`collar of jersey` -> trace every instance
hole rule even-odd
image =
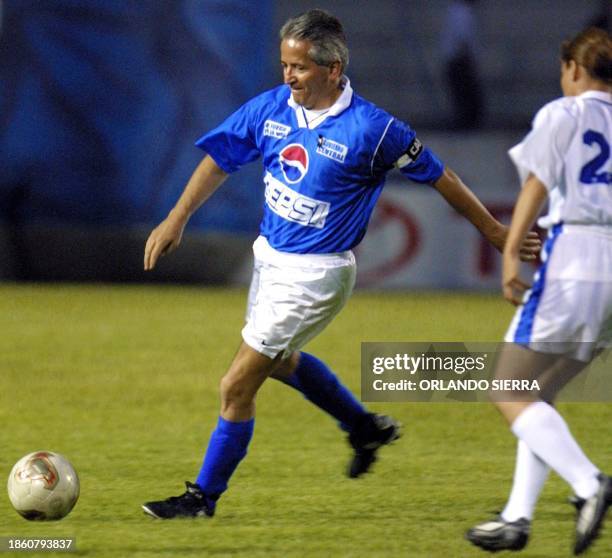
[[[290,89],[289,92],[288,105],[295,110],[296,117],[300,128],[309,128],[313,129],[317,127],[329,117],[338,115],[348,108],[351,104],[353,93],[348,77],[343,76],[341,84],[343,90],[340,96],[325,115],[318,119],[309,126],[304,116],[301,105],[300,105],[294,101]]]
[[[589,90],[578,96],[584,98],[594,98],[608,103],[612,103],[612,94],[602,91]]]

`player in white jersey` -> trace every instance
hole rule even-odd
[[[561,50],[561,86],[565,96],[544,106],[536,115],[531,132],[509,153],[521,176],[523,188],[516,205],[503,258],[503,292],[506,299],[519,307],[507,333],[504,346],[496,366],[496,377],[500,379],[539,379],[541,392],[537,395],[512,393],[494,397],[494,402],[519,440],[513,487],[509,500],[498,518],[470,529],[466,537],[475,544],[490,551],[519,550],[526,545],[536,502],[550,469],[556,471],[574,490],[573,502],[577,509],[574,554],[583,553],[597,536],[607,510],[612,503],[612,481],[589,460],[572,436],[564,420],[552,405],[557,393],[602,350],[612,347],[612,112],[612,40],[604,30],[592,28],[563,43]],[[549,202],[548,214],[538,222],[550,231],[542,254],[542,263],[530,288],[520,277],[517,247],[538,216],[547,198]]]
[[[264,168],[265,204],[260,236],[254,244],[255,265],[241,345],[221,383],[221,413],[196,482],[188,484],[184,495],[143,505],[145,512],[158,518],[213,515],[218,498],[226,489],[231,475],[245,455],[253,432],[256,392],[269,375],[300,391],[307,399],[334,417],[345,431],[354,450],[348,473],[353,478],[366,473],[376,458],[376,449],[398,437],[398,426],[391,418],[370,414],[322,361],[300,349],[330,322],[350,296],[355,280],[355,262],[351,249],[360,242],[388,171],[394,167],[415,181],[433,185],[449,203],[469,219],[497,248],[502,248],[508,229],[496,221],[460,179],[417,139],[410,127],[354,93],[344,72],[348,63],[348,50],[341,23],[336,18],[318,9],[289,20],[281,30],[281,60],[285,83],[250,100],[196,143],[208,153],[193,175],[172,212],[149,236],[145,250],[144,269],[153,269],[159,257],[177,247],[189,216],[219,187],[227,175],[261,156]],[[540,242],[531,237],[523,243],[525,258],[535,257]]]

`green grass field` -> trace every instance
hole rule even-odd
[[[303,557],[456,557],[485,556],[462,539],[464,530],[504,504],[511,482],[515,441],[490,405],[455,403],[376,404],[372,408],[395,415],[404,425],[404,437],[381,453],[373,473],[357,481],[343,476],[350,452],[344,438],[333,422],[292,390],[270,380],[258,396],[258,417],[249,455],[237,471],[212,520],[157,521],[141,513],[141,502],[182,493],[184,480],[193,480],[218,413],[217,385],[239,342],[245,299],[244,291],[165,287],[0,285],[0,475],[3,485],[14,462],[24,454],[44,448],[69,456],[81,478],[81,497],[73,512],[59,523],[26,522],[12,510],[4,487],[0,493],[0,536],[76,537],[77,555],[119,557],[194,556]],[[307,348],[328,362],[352,389],[359,390],[360,341],[499,341],[513,310],[498,297],[461,294],[357,294],[328,329]],[[570,488],[552,475],[539,504],[530,544],[520,556],[543,558],[569,556],[573,533],[573,510],[565,501]],[[610,444],[612,406],[600,404],[566,405],[560,407],[587,453],[605,470],[612,471]],[[612,556],[612,525],[587,555]]]

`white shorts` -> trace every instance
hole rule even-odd
[[[284,359],[294,351],[298,350],[323,330],[344,306],[353,290],[356,274],[355,258],[351,251],[331,254],[296,254],[280,252],[272,248],[264,237],[260,236],[253,245],[254,259],[254,269],[247,303],[246,324],[241,332],[244,342],[257,351],[271,358],[282,354]]]
[[[524,294],[523,304],[519,307],[505,336],[505,341],[517,343],[539,352],[558,353],[587,363],[591,360],[596,349],[612,348],[612,232],[603,228],[583,226],[560,225],[555,227],[546,243],[542,256],[543,263],[535,274],[532,288]]]

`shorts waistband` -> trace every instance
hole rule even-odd
[[[594,234],[607,236],[612,238],[612,225],[586,224],[581,224],[563,223],[563,232],[570,233],[574,233]]]
[[[330,268],[351,265],[355,265],[355,257],[351,250],[336,253],[316,254],[305,254],[282,252],[275,249],[270,245],[265,237],[259,236],[255,241],[253,245],[253,251],[256,258],[267,263],[278,265],[294,267],[317,267]]]

